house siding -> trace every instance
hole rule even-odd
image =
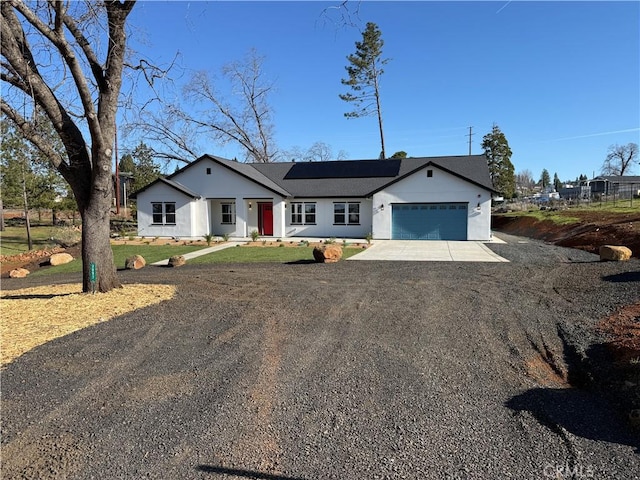
[[[473,240],[486,241],[490,240],[491,204],[491,192],[484,188],[470,183],[434,166],[417,171],[412,175],[389,186],[373,196],[373,226],[372,231],[374,239],[390,239],[392,232],[392,205],[398,203],[468,203],[467,240]],[[433,176],[427,177],[427,170],[432,170]]]
[[[195,208],[191,205],[197,203],[186,195],[165,184],[158,183],[152,188],[140,193],[137,198],[138,206],[138,235],[150,237],[185,237],[192,236],[192,231],[194,223],[194,217]],[[176,207],[176,225],[167,225],[153,224],[152,207],[152,203],[161,203],[174,202]]]
[[[286,225],[285,230],[287,237],[321,237],[328,238],[332,237],[339,238],[363,238],[371,231],[372,225],[372,203],[371,199],[361,198],[332,198],[328,199],[324,198],[308,198],[303,199],[289,199],[286,211],[285,220]],[[334,225],[334,203],[360,203],[360,225]],[[299,225],[291,223],[291,203],[316,203],[316,225]]]

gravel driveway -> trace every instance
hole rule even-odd
[[[154,479],[348,479],[405,478],[448,479],[640,478],[640,444],[603,396],[565,384],[575,375],[573,361],[595,340],[586,329],[617,307],[640,300],[640,262],[600,263],[594,255],[504,235],[508,243],[489,247],[511,263],[343,262],[336,264],[281,264],[193,266],[172,269],[158,267],[121,273],[124,282],[166,282],[179,284],[178,298],[60,338],[21,357],[2,372],[2,478]],[[25,283],[5,281],[2,288],[17,288]]]

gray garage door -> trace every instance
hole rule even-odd
[[[467,240],[467,213],[468,207],[466,203],[423,203],[419,204],[392,204],[392,239],[439,240]]]

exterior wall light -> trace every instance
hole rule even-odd
[[[249,210],[253,209],[252,208],[252,204],[253,203],[249,202]]]
[[[381,204],[379,208],[380,211],[383,211],[384,209],[384,204]]]

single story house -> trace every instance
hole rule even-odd
[[[607,196],[612,195],[620,196],[624,198],[629,198],[640,195],[640,176],[598,176],[588,181],[592,195],[603,195]]]
[[[139,236],[200,238],[207,234],[246,238],[255,230],[262,237],[286,238],[290,237],[351,238],[364,238],[370,233],[374,239],[432,239],[489,241],[490,237],[492,185],[485,155],[375,160],[271,163],[241,163],[210,155],[205,155],[165,178],[160,178],[133,194],[137,200]]]

